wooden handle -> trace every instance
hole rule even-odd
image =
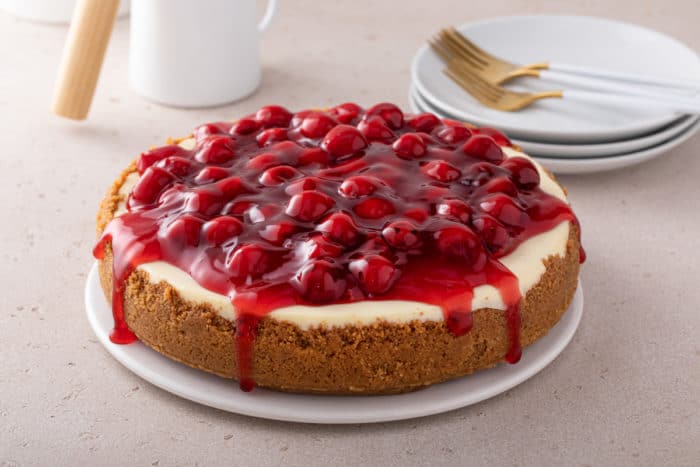
[[[58,75],[52,107],[52,111],[58,115],[77,120],[84,120],[88,113],[106,50],[116,17],[119,4],[119,0],[79,0],[75,8]]]

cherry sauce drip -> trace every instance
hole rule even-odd
[[[474,287],[488,283],[499,289],[506,308],[505,315],[510,343],[505,359],[512,364],[520,360],[520,293],[517,278],[498,260],[524,241],[565,221],[579,224],[568,204],[540,190],[538,170],[526,158],[505,158],[501,147],[512,145],[503,134],[488,128],[475,129],[428,114],[405,115],[393,104],[378,104],[366,111],[349,102],[325,111],[304,111],[294,114],[279,106],[267,106],[235,123],[206,124],[194,130],[195,147],[190,150],[171,144],[142,153],[137,162],[140,178],[127,199],[127,212],[110,221],[94,249],[95,258],[102,259],[109,243],[113,253],[113,342],[124,345],[137,339],[124,320],[124,293],[128,276],[141,264],[161,260],[188,272],[202,287],[228,297],[237,313],[235,338],[239,384],[246,392],[254,387],[253,351],[258,325],[269,311],[295,304],[315,305],[363,300],[411,300],[441,306],[448,329],[457,336],[467,333],[473,325],[471,305]]]

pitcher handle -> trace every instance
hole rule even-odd
[[[276,12],[277,0],[268,0],[268,4],[264,15],[258,25],[258,31],[261,33],[265,32],[268,28]]]

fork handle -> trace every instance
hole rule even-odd
[[[682,92],[677,88],[666,88],[661,91],[659,87],[642,85],[635,83],[627,83],[579,75],[575,75],[556,71],[543,70],[538,72],[539,77],[543,79],[561,84],[577,86],[584,89],[610,92],[621,94],[638,96],[653,99],[670,100],[700,97],[700,91],[696,92],[685,90]]]
[[[677,88],[681,90],[700,92],[700,81],[696,79],[675,79],[635,74],[609,70],[603,70],[595,68],[574,65],[563,63],[548,63],[548,69],[554,71],[573,74],[582,75],[619,81],[640,84],[658,86]]]
[[[696,114],[700,114],[700,99],[669,99],[665,100],[659,99],[651,99],[638,96],[624,95],[620,95],[574,90],[562,91],[562,98],[605,104],[617,104],[623,106],[632,106],[642,108],[653,108],[666,109],[683,113]]]

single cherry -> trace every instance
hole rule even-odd
[[[443,199],[444,199],[453,195],[453,192],[447,187],[428,184],[420,187],[417,193],[418,198],[432,203],[436,203]]]
[[[322,138],[338,123],[326,113],[322,112],[312,112],[304,117],[300,125],[300,130],[303,135],[308,138]]]
[[[478,133],[481,134],[486,135],[490,137],[500,146],[512,146],[511,141],[501,132],[495,129],[487,127],[482,127],[478,129]]]
[[[211,164],[220,164],[225,163],[234,158],[235,152],[235,140],[231,137],[227,135],[214,135],[205,137],[195,158],[202,163]]]
[[[429,212],[425,209],[421,207],[413,207],[404,211],[403,214],[404,216],[414,220],[419,223],[425,222],[429,217]]]
[[[164,169],[150,165],[145,171],[134,187],[131,193],[130,199],[142,205],[154,203],[163,189],[167,186],[174,180],[174,176],[169,172]]]
[[[225,168],[217,166],[206,166],[199,172],[195,178],[195,182],[198,184],[205,184],[220,180],[230,176],[229,170]]]
[[[243,200],[237,201],[235,200],[230,202],[225,205],[221,212],[222,215],[228,215],[232,216],[243,217],[246,212],[255,204],[253,201],[247,200]]]
[[[516,196],[518,190],[514,183],[508,178],[504,176],[496,177],[491,179],[483,185],[482,190],[488,193],[504,193],[510,196]]]
[[[491,137],[483,135],[474,135],[461,147],[462,151],[467,155],[494,163],[499,163],[503,161],[505,157],[502,150]]]
[[[385,120],[377,116],[373,116],[375,117],[363,118],[356,127],[368,141],[376,141],[383,142],[393,139],[394,135],[392,131],[385,121]]]
[[[194,190],[187,194],[184,209],[187,212],[195,212],[205,216],[211,216],[219,213],[227,201],[220,190],[206,186],[195,190]]]
[[[351,246],[357,243],[360,239],[361,234],[357,226],[351,216],[343,212],[335,212],[329,216],[321,223],[317,226],[317,230],[323,232],[332,240],[346,246]]]
[[[200,165],[188,158],[177,156],[171,156],[157,162],[155,165],[169,172],[177,177],[184,177],[190,174],[197,169]]]
[[[356,104],[352,103],[343,103],[331,109],[330,113],[335,116],[336,120],[340,123],[347,124],[351,123],[355,118],[357,118],[362,111],[362,108]]]
[[[303,111],[296,112],[293,116],[290,122],[289,127],[295,129],[300,127],[304,119],[308,116],[317,112],[318,111],[312,110],[301,110]]]
[[[538,170],[535,167],[532,162],[522,157],[512,157],[505,160],[500,166],[510,171],[513,182],[517,184],[518,187],[524,190],[531,190],[538,186],[540,182],[540,178]]]
[[[269,268],[271,261],[269,253],[259,245],[254,243],[240,246],[229,257],[226,262],[226,267],[233,278],[240,280],[244,280],[248,278],[257,278],[264,274]]]
[[[404,121],[404,117],[402,112],[396,105],[389,103],[380,103],[368,109],[366,113],[367,117],[379,116],[385,121],[389,128],[396,130],[402,128]]]
[[[259,133],[256,138],[259,147],[263,147],[271,145],[271,144],[287,140],[288,139],[287,128],[269,128]]]
[[[454,224],[437,230],[434,234],[434,237],[438,250],[445,255],[452,258],[465,259],[473,263],[477,263],[477,261],[483,254],[479,237],[469,228],[460,224]]]
[[[351,261],[349,265],[349,270],[357,280],[364,291],[371,295],[378,295],[387,292],[393,285],[400,275],[400,270],[397,269],[392,262],[383,256],[377,255],[367,255]]]
[[[194,137],[197,142],[200,142],[204,140],[209,136],[214,135],[227,134],[231,128],[231,123],[223,122],[216,122],[202,125],[196,128],[193,134]]]
[[[472,223],[475,231],[478,232],[489,251],[495,254],[500,254],[509,242],[510,238],[507,230],[504,225],[488,214],[482,214],[476,217],[475,217]]]
[[[426,144],[421,136],[415,133],[406,133],[401,136],[393,143],[392,147],[398,156],[404,159],[412,159],[422,157],[426,152]]]
[[[244,118],[234,123],[230,130],[230,133],[236,135],[248,135],[253,133],[260,129],[261,125],[257,120],[250,118]]]
[[[280,164],[280,159],[278,155],[274,153],[270,152],[266,152],[258,155],[249,160],[246,164],[247,168],[259,170],[263,170],[274,165]]]
[[[320,177],[329,178],[337,178],[335,177],[343,178],[352,173],[360,172],[368,166],[366,160],[362,157],[345,158],[336,165],[330,168],[322,169],[317,172]]]
[[[268,186],[275,186],[280,185],[288,181],[301,176],[302,175],[296,168],[286,165],[281,165],[269,168],[262,173],[259,178],[259,182],[263,185]]]
[[[349,199],[354,199],[370,195],[372,193],[377,189],[381,182],[374,177],[362,175],[359,175],[350,177],[343,181],[338,190],[343,196]]]
[[[386,243],[395,248],[402,250],[409,250],[420,246],[421,242],[419,233],[416,227],[412,222],[404,220],[400,220],[389,223],[382,231],[382,236],[386,242]]]
[[[158,206],[165,206],[172,207],[176,209],[180,208],[185,198],[184,194],[186,191],[180,183],[173,183],[164,189],[157,198]],[[139,203],[131,197],[128,197],[128,203],[130,208],[138,207]]]
[[[477,186],[475,187],[481,186],[490,181],[499,171],[499,167],[489,162],[479,162],[469,166],[464,172],[462,183],[466,185]]]
[[[228,216],[220,216],[205,223],[203,227],[203,232],[207,242],[215,246],[219,246],[231,239],[239,235],[243,230],[243,224],[236,218]]]
[[[269,242],[275,245],[282,245],[286,239],[287,239],[297,232],[298,228],[294,223],[286,221],[282,221],[275,224],[270,224],[266,226],[261,230],[259,232],[260,237]]]
[[[483,212],[487,213],[506,225],[517,226],[522,225],[525,214],[523,210],[518,206],[513,198],[503,193],[494,193],[483,198],[479,205]]]
[[[445,183],[454,181],[460,178],[461,174],[457,168],[443,160],[433,160],[421,166],[421,171],[428,176],[434,179]]]
[[[348,125],[338,125],[329,131],[323,140],[321,147],[334,157],[338,158],[353,154],[367,147],[367,142],[362,134],[355,127]]]
[[[303,296],[309,301],[320,303],[333,301],[338,299],[345,293],[346,287],[346,282],[343,269],[328,260],[320,259],[313,259],[303,266],[292,282]]]
[[[308,190],[314,190],[321,186],[322,182],[319,178],[311,176],[306,176],[306,177],[290,182],[285,188],[284,190],[287,195],[292,196]]]
[[[392,249],[384,240],[380,235],[370,235],[368,239],[357,247],[355,250],[365,256],[367,255],[374,254],[389,258],[394,256],[394,252]]]
[[[441,124],[440,118],[431,113],[421,113],[410,118],[405,122],[409,127],[418,132],[430,133],[434,128]]]
[[[334,199],[324,193],[317,191],[304,191],[291,197],[286,210],[286,214],[298,220],[305,222],[310,222],[318,219],[330,209],[334,204]]]
[[[329,162],[329,156],[327,152],[320,148],[305,148],[302,152],[298,159],[298,165],[304,166],[313,164],[317,164],[321,166],[327,166]]]
[[[188,151],[178,145],[173,144],[155,148],[141,154],[137,161],[137,170],[142,176],[146,169],[161,160],[173,156],[187,157]]]
[[[188,246],[195,247],[199,245],[203,222],[205,221],[195,216],[187,214],[183,214],[171,222],[167,227],[165,235],[172,242],[182,248]]]
[[[280,210],[279,206],[276,204],[266,204],[264,205],[252,204],[246,212],[244,217],[247,222],[251,224],[257,224],[262,223],[276,215]]]
[[[438,204],[436,210],[438,214],[444,217],[456,220],[462,223],[467,223],[470,219],[472,211],[471,207],[466,203],[459,199],[445,199]]]
[[[343,247],[324,237],[322,234],[311,237],[301,245],[302,253],[300,256],[308,258],[338,258],[343,252]]]
[[[394,213],[395,209],[392,203],[382,198],[373,197],[364,199],[354,206],[353,211],[360,217],[368,219],[378,219]]]
[[[334,107],[330,110],[331,115],[335,116],[336,120],[341,123],[350,123],[358,117],[362,111],[362,107],[358,105],[351,102],[346,102],[346,103],[338,105]]]
[[[285,127],[289,125],[292,115],[288,110],[283,107],[275,105],[269,105],[271,106],[266,106],[257,111],[256,115],[256,119],[264,128],[277,127]]]
[[[472,131],[463,125],[459,125],[457,126],[446,126],[440,129],[436,134],[437,138],[446,143],[453,145],[467,140],[472,135]]]
[[[226,200],[230,200],[242,194],[250,193],[251,191],[244,183],[239,177],[234,176],[225,178],[215,182],[215,186],[221,193]]]

